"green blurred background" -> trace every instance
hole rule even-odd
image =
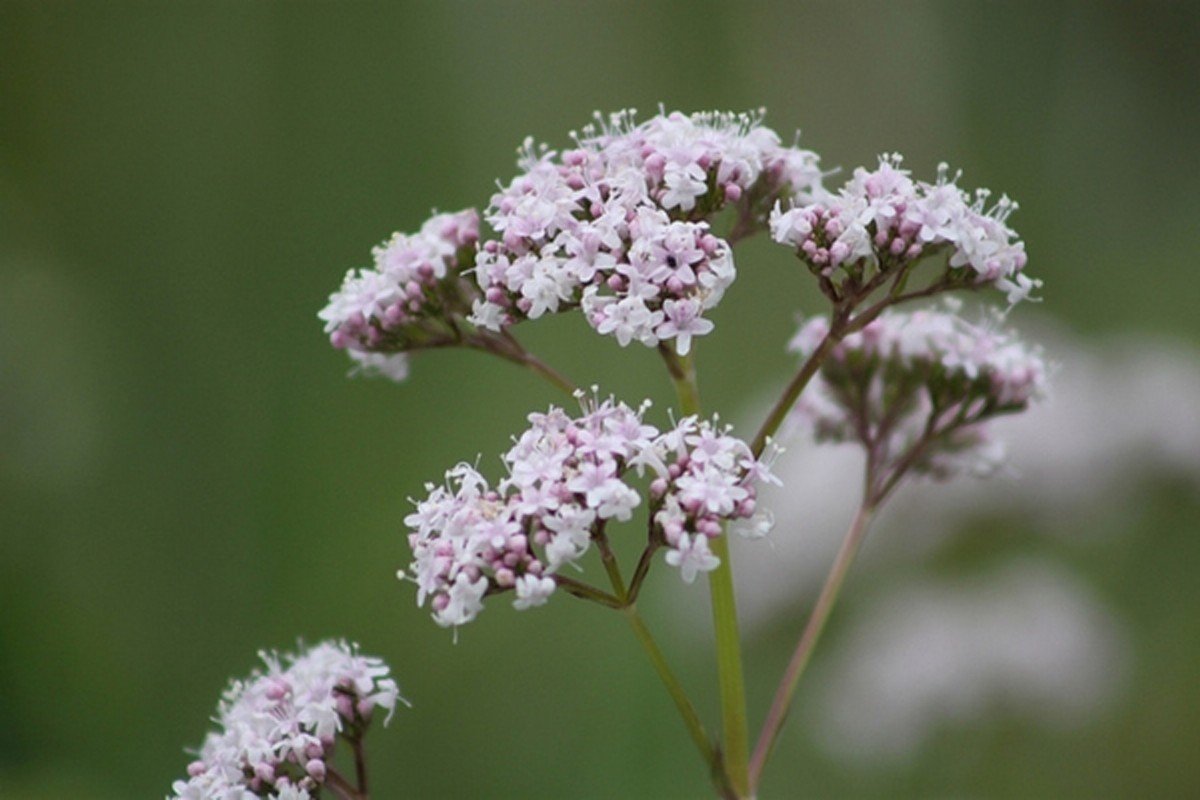
[[[395,229],[414,230],[429,212],[486,203],[496,180],[513,174],[514,148],[527,133],[559,145],[598,108],[769,108],[768,123],[786,135],[797,126],[828,167],[872,163],[877,152],[897,150],[924,176],[943,158],[966,170],[965,184],[1011,193],[1049,312],[1087,336],[1134,328],[1199,343],[1197,243],[1200,16],[1194,3],[440,3],[436,4],[7,2],[0,5],[0,790],[4,799],[162,797],[200,740],[224,681],[251,668],[256,650],[342,634],[389,660],[414,707],[371,738],[377,797],[694,797],[706,794],[705,777],[665,697],[616,615],[564,599],[522,616],[497,603],[453,645],[393,576],[406,557],[400,522],[422,482],[481,451],[488,466],[528,411],[558,398],[510,366],[464,352],[417,358],[408,384],[344,379],[347,361],[327,346],[315,315],[348,267],[367,264],[370,247]],[[783,739],[764,797],[1179,797],[1200,795],[1199,501],[1191,484],[1139,475],[1148,486],[1125,531],[1089,546],[1077,566],[1134,631],[1135,669],[1123,699],[1083,729],[1053,733],[1005,719],[938,740],[911,764],[859,768],[831,761],[799,730]],[[783,348],[797,310],[820,308],[812,286],[781,253],[756,240],[739,253],[740,276],[698,354],[707,406],[736,416],[748,397],[780,383],[791,362]],[[576,378],[629,397],[671,398],[653,353],[595,337],[575,318],[528,326],[526,342]],[[689,686],[704,695],[715,686],[707,648],[669,626],[669,580],[655,583],[645,606]],[[752,706],[761,714],[789,642],[766,635],[749,642]]]

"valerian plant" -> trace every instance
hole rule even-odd
[[[350,271],[319,315],[334,347],[345,350],[360,372],[404,380],[412,353],[448,347],[474,348],[527,368],[570,397],[569,405],[532,413],[503,458],[504,474],[490,478],[466,462],[450,468],[405,518],[412,561],[399,575],[416,586],[416,600],[443,627],[474,622],[489,600],[507,594],[517,610],[533,609],[564,593],[624,616],[672,699],[720,797],[754,797],[797,686],[873,516],[906,477],[989,473],[1003,456],[987,425],[994,417],[1023,410],[1044,393],[1046,368],[1041,356],[1003,328],[1000,312],[970,323],[953,297],[919,310],[898,310],[912,301],[995,287],[1011,307],[1041,285],[1027,275],[1024,245],[1006,222],[1017,204],[981,190],[968,194],[943,164],[931,183],[913,178],[893,153],[831,190],[815,153],[783,142],[756,114],[663,112],[641,123],[631,111],[596,118],[561,152],[527,139],[520,149],[519,174],[495,193],[484,210],[435,215],[414,234],[395,234],[373,250],[373,266]],[[361,740],[373,707],[394,708],[398,695],[384,667],[341,645],[324,645],[323,656],[300,656],[286,672],[271,658],[268,672],[230,690],[218,719],[226,731],[211,736],[173,796],[184,798],[310,798],[327,790],[337,797],[360,800],[368,795]],[[762,538],[773,527],[769,510],[759,507],[759,487],[773,481],[774,441],[789,418],[819,441],[856,442],[866,453],[861,501],[754,741],[750,734],[728,535]],[[736,280],[734,246],[760,232],[792,252],[828,303],[828,314],[805,321],[791,345],[801,360],[758,429],[748,439],[703,414],[693,356],[698,340],[715,330],[708,315]],[[546,315],[578,312],[598,334],[656,349],[676,390],[677,404],[666,425],[649,420],[649,400],[630,405],[576,384],[522,345],[514,330]],[[659,556],[688,584],[704,573],[710,586],[721,716],[712,736],[638,611],[637,600]],[[344,778],[328,761],[338,739],[347,739],[356,757],[357,781]],[[644,547],[635,565],[620,564],[610,543],[616,536],[636,536]],[[288,674],[313,658],[330,660],[316,691]],[[566,569],[595,548],[605,569],[602,583]],[[638,509],[645,509],[645,529],[627,531]]]

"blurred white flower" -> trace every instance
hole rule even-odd
[[[1176,474],[1200,489],[1200,415],[1187,399],[1200,397],[1200,352],[1183,344],[1130,335],[1089,344],[1055,330],[1033,333],[1059,364],[1048,400],[1016,418],[995,420],[995,433],[1008,446],[1008,470],[987,480],[962,480],[946,485],[914,481],[902,487],[881,512],[850,578],[851,591],[857,575],[897,561],[919,561],[972,518],[1019,513],[1032,529],[1081,538],[1112,527],[1114,516],[1130,506],[1129,500],[1147,474]],[[775,512],[776,525],[767,548],[740,548],[733,560],[740,584],[756,586],[739,597],[739,608],[750,629],[783,613],[801,615],[823,579],[859,499],[863,456],[857,445],[817,445],[795,442],[774,466],[787,491],[762,488],[760,501]]]
[[[948,580],[915,580],[897,590],[878,594],[848,633],[835,640],[813,677],[816,722],[805,726],[833,754],[851,759],[899,759],[913,755],[937,732],[991,715],[1013,715],[1055,728],[1086,721],[1118,689],[1128,661],[1127,647],[1119,625],[1101,603],[1070,573],[1045,561],[1016,559],[987,573]]]

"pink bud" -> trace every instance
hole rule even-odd
[[[368,722],[373,714],[375,704],[373,701],[367,698],[363,698],[358,701],[356,707],[359,717]]]
[[[286,697],[290,690],[290,687],[287,682],[277,678],[270,680],[265,692],[266,697],[273,701],[278,701]]]
[[[740,198],[742,194],[742,189],[738,184],[730,182],[723,187],[726,200],[730,202],[737,202]]]
[[[319,759],[313,759],[308,761],[305,767],[306,772],[318,783],[323,783],[326,776],[326,767],[325,762]]]
[[[338,714],[345,719],[352,719],[354,710],[353,705],[353,701],[349,695],[342,693],[338,693],[335,700],[335,704]]]
[[[404,308],[398,303],[394,303],[385,310],[384,317],[384,322],[390,326],[395,326],[401,323],[405,316]]]

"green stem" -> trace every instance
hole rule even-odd
[[[608,594],[590,585],[570,578],[559,573],[551,576],[557,585],[568,593],[578,598],[595,602],[610,608],[620,609],[625,606],[623,598]]]
[[[682,685],[669,666],[662,652],[639,614],[635,605],[628,605],[623,609],[624,615],[639,642],[647,654],[654,668],[675,704],[692,739],[714,775],[719,773],[720,763],[698,714]]]
[[[684,688],[669,666],[665,657],[637,610],[634,597],[627,590],[616,559],[602,527],[593,537],[599,550],[615,595],[620,604],[617,608],[622,612],[674,702],[686,727],[713,775],[719,774],[719,761],[700,719]]]
[[[848,530],[800,639],[778,687],[755,747],[749,768],[750,787],[757,789],[762,771],[788,713],[796,688],[828,619],[850,567],[866,535],[873,512],[872,506],[865,502],[856,514]]]
[[[827,354],[840,339],[843,334],[842,324],[836,317],[830,330],[805,361],[779,398],[751,442],[751,449],[756,458],[761,455],[769,438],[774,435],[795,404],[798,397],[818,370]]]
[[[333,768],[329,768],[325,780],[325,785],[331,789],[341,800],[365,800],[365,797],[358,792],[350,783]]]
[[[748,762],[749,754],[748,715],[746,706],[743,669],[733,577],[727,535],[721,535],[709,543],[713,554],[720,559],[719,566],[708,574],[716,642],[718,679],[721,700],[724,768],[733,792],[739,797],[747,797],[749,790]],[[680,357],[668,348],[661,348],[662,352],[675,385],[682,413],[688,415],[699,414],[701,407],[692,357]]]
[[[727,535],[721,535],[710,543],[712,553],[720,559],[719,567],[708,574],[716,639],[718,671],[724,739],[724,763],[731,783],[739,796],[747,796],[749,788],[748,768],[749,736],[742,661],[734,587]]]
[[[601,556],[601,559],[613,589],[615,595],[624,602],[627,600],[627,592],[619,566],[604,529],[604,522],[602,521],[599,528],[593,537]]]
[[[542,361],[531,353],[525,352],[523,359],[524,365],[535,373],[541,376],[561,391],[573,397],[578,390],[576,385],[552,367]]]
[[[578,390],[577,386],[569,379],[526,349],[509,330],[505,330],[499,334],[486,330],[481,330],[460,340],[467,346],[493,354],[530,370],[547,381],[556,388],[573,397]]]

